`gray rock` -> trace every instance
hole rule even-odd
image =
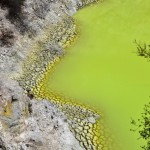
[[[66,117],[57,109],[55,105],[46,100],[41,100],[39,101],[35,99],[31,99],[24,93],[23,89],[19,86],[17,82],[12,80],[5,79],[5,81],[1,81],[0,87],[1,91],[0,91],[2,99],[5,104],[1,110],[6,108],[7,105],[10,105],[12,107],[7,108],[4,113],[1,111],[0,120],[0,147],[3,149],[17,150],[20,149],[27,150],[25,149],[36,150],[34,149],[41,150],[71,150],[73,149],[80,150],[79,142],[75,139],[73,135],[70,131],[68,125],[66,121]]]
[[[3,150],[80,150],[82,149],[72,133],[69,129],[69,124],[65,115],[60,112],[57,107],[47,100],[36,100],[31,93],[26,92],[21,88],[29,85],[34,86],[37,84],[35,82],[38,77],[38,72],[46,66],[48,61],[52,61],[56,56],[61,57],[65,54],[59,40],[65,40],[73,35],[65,35],[66,30],[70,29],[74,29],[71,16],[83,5],[82,0],[25,0],[21,7],[20,14],[18,14],[19,18],[18,20],[8,19],[8,8],[0,8],[0,149]],[[41,53],[41,60],[44,59],[43,63],[40,68],[36,68],[37,74],[27,74],[27,76],[23,81],[23,78],[18,79],[24,70],[23,62],[24,62],[31,51],[32,47],[40,38],[43,33],[43,29],[50,27],[54,27],[64,20],[66,21],[65,28],[63,26],[59,32],[53,31],[51,40],[41,43],[45,48],[45,53]],[[34,70],[37,64],[38,63],[33,63],[29,70]],[[92,118],[88,119],[93,122]],[[23,82],[18,83],[19,80]],[[92,0],[87,3],[93,2]]]

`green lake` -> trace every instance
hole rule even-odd
[[[141,141],[137,140],[138,136],[130,131],[131,126],[130,121],[131,118],[136,118],[140,117],[143,107],[150,99],[150,62],[146,59],[137,55],[136,50],[136,44],[134,44],[135,38],[138,42],[145,43],[143,42],[150,43],[150,0],[106,0],[102,3],[92,5],[79,11],[74,17],[80,30],[80,36],[73,45],[69,47],[65,56],[49,76],[49,80],[47,82],[47,90],[51,91],[51,89],[66,96],[79,100],[79,101],[98,109],[103,113],[106,124],[110,129],[116,140],[119,145],[122,146],[121,150],[140,150]]]

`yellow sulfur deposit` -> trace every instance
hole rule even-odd
[[[65,53],[62,49],[66,49],[79,35],[77,30],[76,25],[73,19],[69,17],[65,18],[56,25],[51,26],[44,29],[40,36],[36,38],[30,48],[31,53],[29,55],[23,65],[23,73],[18,80],[20,84],[26,91],[30,91],[36,98],[43,99],[48,99],[58,107],[67,117],[69,125],[71,131],[79,142],[83,149],[90,150],[110,150],[112,145],[112,139],[107,135],[100,117],[102,117],[102,114],[82,104],[77,103],[73,100],[64,97],[52,91],[48,93],[45,86],[47,81],[48,76],[56,65],[58,64]],[[83,1],[84,6],[92,1]]]

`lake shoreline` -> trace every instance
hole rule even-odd
[[[32,87],[35,87],[37,82],[39,81],[39,76],[41,76],[47,68],[49,62],[58,61],[64,54],[63,46],[66,41],[73,41],[76,34],[74,22],[71,17],[77,10],[94,1],[60,1],[52,1],[49,3],[43,0],[34,2],[34,1],[25,0],[21,3],[17,3],[9,4],[1,2],[0,15],[1,20],[0,27],[1,40],[0,47],[1,45],[0,58],[0,67],[1,71],[0,78],[0,91],[1,95],[0,118],[0,129],[1,133],[0,140],[1,147],[4,149],[24,149],[28,148],[33,149],[62,149],[69,150],[73,148],[80,150],[83,149],[70,131],[68,123],[66,121],[66,116],[58,110],[59,109],[48,100],[42,99],[39,102],[32,91]],[[65,137],[69,140],[64,140]],[[66,37],[63,40],[62,37]]]

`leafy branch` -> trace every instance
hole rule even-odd
[[[130,131],[137,132],[138,132],[140,136],[139,140],[141,138],[145,140],[146,141],[146,145],[141,146],[142,149],[146,150],[150,150],[150,102],[144,106],[144,110],[142,114],[141,112],[141,118],[136,121],[133,119],[131,119],[131,123],[134,127],[134,129],[130,129]]]
[[[134,43],[136,44],[137,48],[137,53],[138,55],[146,58],[150,58],[150,44],[145,44],[147,43],[141,44],[139,41],[138,43],[135,39]]]

